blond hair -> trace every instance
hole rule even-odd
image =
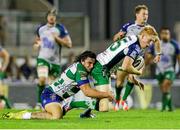
[[[136,15],[138,13],[142,10],[140,9],[148,10],[148,7],[145,5],[138,5],[134,8],[136,9],[134,11]]]
[[[152,36],[153,41],[155,41],[159,39],[158,37],[158,33],[156,32],[155,28],[149,25],[148,25],[144,27],[139,34],[140,35],[148,35]]]

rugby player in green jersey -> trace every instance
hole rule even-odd
[[[96,61],[96,56],[93,52],[89,51],[85,51],[85,52],[78,56],[75,63],[68,67],[61,75],[58,79],[54,81],[48,86],[44,89],[41,95],[41,97],[42,105],[45,111],[43,112],[31,112],[23,111],[16,113],[7,113],[3,115],[3,118],[16,119],[60,119],[62,118],[64,113],[62,112],[64,111],[62,105],[63,101],[69,97],[74,95],[75,94],[80,90],[88,97],[97,98],[101,99],[102,98],[108,98],[108,99],[113,101],[114,97],[111,92],[103,92],[97,91],[97,90],[90,87],[89,81],[88,77]]]

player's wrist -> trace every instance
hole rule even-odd
[[[156,56],[161,56],[162,54],[162,52],[158,52],[157,54],[156,52]]]

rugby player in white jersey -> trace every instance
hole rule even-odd
[[[175,78],[175,69],[176,61],[178,61],[180,67],[180,48],[177,42],[176,41],[171,39],[171,36],[170,31],[167,27],[163,27],[160,31],[160,37],[162,49],[162,55],[161,59],[159,63],[157,63],[156,70],[156,77],[159,83],[160,89],[162,93],[162,107],[161,111],[166,111],[164,110],[173,111],[172,104],[172,98],[170,90],[171,90],[171,87]],[[152,59],[155,54],[154,50],[154,46],[151,46],[148,50],[148,55],[146,61],[146,62],[150,63],[152,60]]]
[[[130,22],[125,24],[120,30],[116,35],[115,33],[113,40],[115,41],[124,37],[124,36],[137,35],[138,35],[143,28],[149,24],[147,24],[148,16],[148,7],[145,5],[137,5],[135,8],[135,22]],[[119,110],[120,101],[121,99],[121,105],[122,105],[124,110],[128,110],[128,106],[126,102],[127,97],[128,97],[132,90],[134,86],[134,85],[131,80],[135,77],[133,75],[129,75],[128,78],[128,80],[126,84],[125,92],[122,98],[120,97],[121,91],[123,87],[123,85],[121,81],[121,79],[123,76],[121,72],[122,71],[117,71],[116,74],[116,83],[115,87],[116,91],[116,103],[114,109],[115,110]],[[156,51],[156,55],[154,59],[155,64],[156,63],[159,62],[160,58],[161,51],[160,46],[160,42],[161,41],[157,40],[155,46]],[[144,55],[144,53],[141,54]],[[142,70],[144,68],[143,66]]]
[[[94,79],[95,85],[97,90],[104,91],[110,91],[110,84],[109,77],[108,73],[110,73],[109,71],[123,59],[123,62],[121,67],[122,75],[123,75],[120,80],[121,84],[123,84],[124,80],[129,73],[139,75],[142,73],[142,70],[138,70],[132,65],[133,63],[136,59],[142,53],[143,49],[147,48],[151,42],[156,42],[153,44],[157,44],[158,36],[154,28],[150,26],[147,26],[143,28],[138,36],[132,35],[126,37],[111,44],[109,48],[108,48],[103,52],[99,54],[98,53],[97,60],[98,62],[96,63],[94,68],[92,71],[92,75]],[[101,99],[99,103],[99,111],[108,111],[109,109],[109,101],[106,99]],[[138,81],[137,81],[134,77],[132,82],[143,87],[143,85]]]
[[[71,48],[72,46],[72,44],[71,39],[67,30],[63,24],[60,24],[56,23],[56,17],[57,13],[55,9],[51,9],[53,10],[48,11],[46,15],[46,17],[47,23],[45,24],[40,25],[37,30],[37,34],[35,39],[34,46],[33,46],[35,50],[39,50],[39,54],[37,60],[37,64],[38,84],[38,103],[41,103],[40,96],[46,84],[49,83],[60,75],[61,69],[60,64],[60,60],[61,48],[64,47]]]

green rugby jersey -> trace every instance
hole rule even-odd
[[[56,80],[51,84],[50,84],[49,88],[55,93],[64,99],[65,99],[73,95],[79,91],[81,85],[89,83],[89,82],[88,76],[89,74],[86,69],[81,63],[77,62],[78,63],[75,63],[70,66],[61,74],[60,78],[59,78]]]

